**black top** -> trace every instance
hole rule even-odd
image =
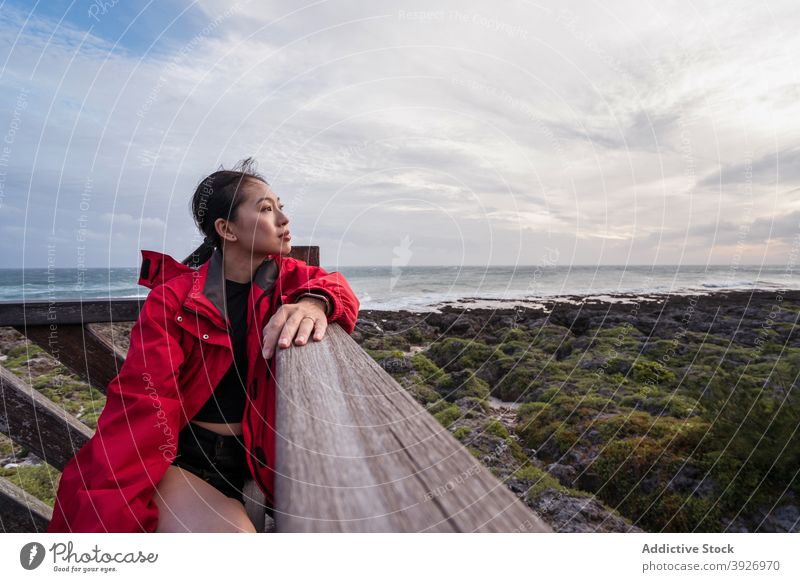
[[[247,396],[246,384],[247,368],[246,338],[247,320],[247,304],[251,283],[240,283],[225,279],[226,302],[231,328],[231,337],[234,356],[234,361],[211,396],[192,420],[234,423],[242,422]]]

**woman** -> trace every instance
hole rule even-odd
[[[274,500],[275,396],[276,388],[274,372],[275,350],[322,340],[329,322],[336,322],[348,333],[353,333],[360,303],[340,273],[331,273],[286,256],[291,250],[287,218],[281,202],[248,158],[229,171],[219,170],[201,181],[191,201],[195,222],[205,236],[204,243],[182,263],[155,251],[143,251],[139,283],[151,288],[132,331],[129,352],[119,374],[109,384],[106,403],[92,438],[69,462],[62,473],[49,532],[116,532],[255,531],[243,508],[241,488],[246,478],[254,477],[271,507]]]

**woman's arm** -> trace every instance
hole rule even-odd
[[[328,272],[318,266],[310,266],[304,262],[294,259],[283,259],[293,263],[284,282],[284,288],[280,291],[284,297],[284,303],[295,303],[308,294],[319,294],[327,298],[331,305],[330,313],[327,318],[329,323],[337,323],[349,334],[353,334],[360,307],[360,302],[344,277],[338,272]],[[289,266],[284,261],[284,268]]]
[[[175,322],[179,301],[164,284],[153,289],[146,298],[138,319],[132,329],[128,354],[119,373],[109,384],[106,404],[98,420],[95,434],[68,463],[62,474],[52,519],[47,532],[154,532],[158,521],[158,509],[152,498],[155,489],[176,454],[181,404],[178,376],[185,358],[180,341],[181,329]]]
[[[338,272],[329,273],[320,267],[310,266],[304,262],[287,257],[283,259],[279,291],[283,304],[271,317],[263,331],[262,356],[269,360],[277,346],[288,348],[293,340],[299,345],[304,345],[310,337],[317,341],[322,339],[329,323],[337,323],[349,334],[353,333],[357,319],[360,303],[344,277]]]

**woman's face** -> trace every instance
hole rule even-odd
[[[242,186],[240,192],[245,196],[237,210],[236,220],[227,222],[228,229],[236,238],[235,243],[241,245],[242,249],[252,256],[280,255],[288,255],[291,250],[289,230],[287,226],[289,219],[283,212],[283,205],[280,200],[267,184],[257,180],[248,179]],[[231,244],[232,240],[227,240],[225,244]]]

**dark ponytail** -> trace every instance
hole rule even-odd
[[[190,208],[197,227],[205,237],[203,242],[181,263],[197,268],[208,260],[216,247],[221,247],[221,242],[214,224],[218,218],[236,221],[237,210],[243,199],[239,189],[246,180],[258,180],[268,185],[267,181],[255,171],[255,161],[251,156],[237,163],[232,170],[221,169],[204,178],[197,187],[191,201]]]
[[[213,253],[215,246],[212,242],[208,242],[208,236],[191,254],[182,261],[182,263],[196,269],[210,258]]]

